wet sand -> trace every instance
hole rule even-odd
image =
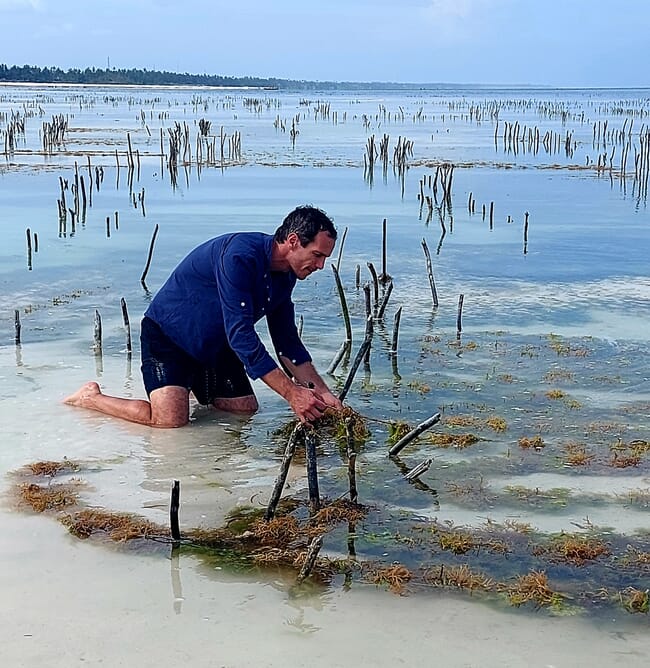
[[[206,569],[189,556],[175,563],[163,556],[143,556],[121,553],[69,537],[59,525],[44,517],[26,517],[0,513],[0,584],[3,594],[3,663],[7,666],[169,666],[174,665],[246,667],[277,666],[376,666],[403,665],[579,667],[646,666],[650,645],[646,624],[633,624],[628,616],[609,621],[604,629],[587,620],[503,612],[444,594],[400,597],[367,586],[333,591],[307,598],[290,598],[287,583],[261,583]]]

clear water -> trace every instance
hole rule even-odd
[[[395,285],[384,323],[378,323],[369,369],[360,370],[348,403],[368,418],[372,436],[358,455],[360,500],[383,509],[368,524],[370,534],[383,525],[392,530],[394,513],[418,522],[425,517],[467,526],[515,518],[547,533],[575,530],[585,520],[629,536],[647,528],[647,505],[626,502],[626,493],[650,487],[649,454],[632,468],[611,467],[612,445],[648,439],[650,415],[649,329],[650,307],[650,220],[646,197],[634,178],[634,150],[650,104],[649,91],[591,91],[454,89],[295,96],[276,91],[1,87],[0,114],[27,113],[26,132],[11,155],[0,155],[0,224],[3,235],[0,275],[0,407],[11,448],[1,450],[0,467],[5,473],[33,460],[71,458],[97,462],[87,501],[116,510],[131,510],[165,521],[169,480],[182,479],[186,525],[218,524],[232,505],[264,504],[283,447],[270,434],[291,418],[284,402],[257,384],[263,410],[247,422],[198,410],[190,428],[165,434],[59,406],[59,399],[92,377],[109,393],[143,397],[138,367],[137,323],[153,292],[187,251],[210,236],[233,230],[273,230],[294,205],[309,202],[326,210],[347,234],[340,264],[357,346],[363,337],[365,298],[354,277],[359,264],[362,284],[369,279],[367,261],[381,271],[382,219],[387,219],[387,269]],[[387,419],[417,422],[440,410],[444,419],[436,431],[455,431],[444,422],[449,416],[502,417],[509,426],[503,433],[473,426],[483,440],[469,449],[436,449],[425,437],[403,452],[409,466],[433,455],[435,463],[422,478],[436,493],[435,497],[408,484],[386,456]],[[297,312],[304,318],[303,337],[320,369],[326,369],[345,335],[331,269],[327,268],[296,289]],[[73,183],[76,165],[87,180],[100,165],[105,174],[82,223],[60,230],[57,209],[61,178]],[[194,160],[197,124],[202,117],[212,121],[212,134],[241,132],[242,161],[199,167]],[[180,168],[175,188],[160,152],[160,138],[177,121],[190,127],[193,162]],[[571,137],[571,151],[507,145],[501,134],[506,122]],[[437,211],[418,201],[421,179],[435,176],[436,165],[448,161],[455,164],[451,204]],[[345,466],[334,443],[324,445],[321,489],[331,498],[346,493]],[[70,122],[65,144],[48,156],[42,153],[41,123],[63,113]],[[368,137],[390,135],[390,164],[384,173],[379,161],[370,179],[363,162]],[[533,490],[569,489],[563,505],[523,502],[507,490],[517,486]],[[595,139],[594,126],[622,132],[626,117],[631,145],[625,178],[620,175],[622,141]],[[595,457],[586,467],[566,466],[567,443],[583,443]],[[414,141],[404,176],[391,163],[398,136]],[[440,305],[433,310],[421,242],[424,238],[431,252]],[[126,355],[120,298],[128,303],[135,347],[132,361]],[[396,368],[388,352],[396,307],[403,306]],[[101,359],[92,352],[94,310],[101,311],[104,339]],[[140,282],[154,226],[160,226],[145,290]],[[518,440],[540,434],[547,445],[540,453],[521,450]],[[127,132],[141,164],[128,183]],[[453,485],[471,486],[480,477],[486,494],[458,496]],[[616,145],[611,171],[595,169],[599,157]],[[14,345],[14,310],[22,317],[22,346]],[[38,252],[27,255],[26,228],[38,236]],[[463,294],[462,337],[457,337],[457,303]],[[305,493],[305,478],[296,470],[293,492]],[[297,115],[299,132],[293,146],[288,131]],[[488,111],[500,105],[498,133]],[[132,200],[145,189],[145,211]],[[346,375],[340,368],[331,383],[338,388]],[[407,557],[386,547],[387,561]],[[492,224],[481,208],[495,204]],[[328,546],[333,553],[345,550],[345,542]],[[553,388],[565,394],[557,400],[546,395]],[[285,122],[285,132],[273,126],[277,117]],[[527,244],[523,242],[526,213],[529,217]],[[475,212],[468,210],[470,192],[476,201]],[[247,98],[264,101],[253,110]],[[329,103],[329,117],[318,111]]]

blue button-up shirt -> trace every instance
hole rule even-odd
[[[214,238],[198,246],[183,259],[154,297],[145,315],[157,322],[168,337],[189,354],[207,366],[215,366],[219,352],[227,343],[240,358],[248,375],[255,380],[278,367],[255,331],[255,323],[265,316],[275,351],[297,364],[312,360],[297,334],[294,306],[291,297],[297,278],[293,271],[283,272],[271,271],[271,255],[274,241],[271,235],[254,232],[228,234]]]

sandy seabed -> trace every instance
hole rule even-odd
[[[563,666],[572,667],[647,666],[650,645],[647,627],[631,627],[628,619],[609,620],[605,628],[578,618],[560,618],[496,611],[480,604],[443,595],[398,597],[370,587],[333,591],[305,598],[291,598],[283,586],[242,580],[221,572],[201,573],[192,557],[182,558],[177,564],[166,558],[119,553],[76,540],[48,518],[16,516],[1,512],[0,580],[3,597],[3,666],[204,666],[380,666],[430,664],[453,666]]]

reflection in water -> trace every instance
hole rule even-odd
[[[180,573],[180,548],[172,545],[170,559],[170,567],[173,603],[173,609],[176,614],[180,614],[182,611],[183,594]]]

